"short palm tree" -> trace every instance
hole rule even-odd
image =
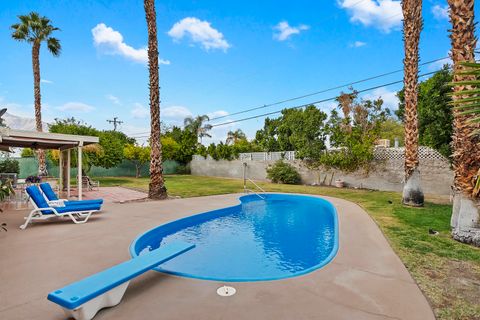
[[[246,135],[245,134],[241,129],[238,129],[234,131],[229,131],[227,134],[226,144],[231,144],[229,143],[235,144],[239,141],[241,140],[245,140],[246,139]]]
[[[191,131],[195,133],[200,140],[200,143],[202,143],[202,139],[205,137],[211,138],[211,135],[207,132],[212,129],[212,125],[204,123],[209,121],[209,117],[206,115],[199,115],[194,118],[192,117],[188,117],[184,119],[184,127],[191,130]]]
[[[417,113],[418,91],[418,72],[419,50],[420,33],[422,28],[422,0],[402,0],[402,9],[404,18],[403,22],[404,44],[405,57],[404,58],[404,85],[405,107],[405,185],[404,185],[402,202],[407,205],[414,206],[423,206],[424,200],[424,195],[422,190],[419,170],[418,145],[418,117]]]
[[[150,102],[151,129],[150,142],[151,149],[150,166],[150,179],[148,197],[151,199],[163,199],[167,198],[167,190],[164,183],[162,160],[162,154],[160,138],[160,102],[159,79],[159,70],[158,57],[159,59],[155,5],[154,0],[144,0],[144,7],[146,16],[148,35],[148,54],[149,76]]]
[[[450,31],[451,45],[451,55],[453,62],[454,75],[453,80],[453,104],[457,106],[453,111],[453,140],[454,194],[454,202],[451,222],[453,238],[463,242],[472,243],[480,247],[480,229],[478,229],[479,218],[478,199],[478,189],[476,183],[479,177],[480,161],[480,139],[476,133],[480,130],[480,122],[476,119],[479,91],[474,64],[476,56],[474,52],[476,45],[474,11],[474,0],[448,0],[452,27]]]
[[[40,50],[42,42],[46,42],[47,47],[53,56],[59,56],[61,49],[61,45],[59,40],[51,36],[53,32],[59,30],[59,29],[53,26],[48,18],[32,11],[30,14],[18,16],[20,22],[12,25],[12,38],[18,41],[22,41],[30,43],[32,46],[32,56],[34,83],[34,100],[36,128],[39,132],[43,131],[42,125],[41,110],[40,73]],[[39,165],[38,174],[44,176],[48,174],[45,159],[45,153],[42,149],[37,151]]]

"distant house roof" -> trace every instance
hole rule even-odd
[[[86,136],[66,134],[19,130],[15,130],[7,128],[0,128],[0,150],[8,152],[10,147],[14,147],[38,149],[60,149],[62,150],[74,148],[80,146],[85,146],[91,144],[99,143],[99,138],[94,136]]]

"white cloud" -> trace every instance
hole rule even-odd
[[[448,20],[449,18],[449,10],[448,5],[442,6],[437,4],[432,7],[432,13],[435,19],[440,20]]]
[[[107,94],[105,97],[113,103],[117,105],[120,105],[121,103],[120,99],[117,97],[111,94]]]
[[[149,116],[150,114],[150,112],[148,108],[144,106],[140,103],[134,103],[134,107],[131,112],[132,116],[135,118],[145,118]]]
[[[95,109],[94,107],[84,103],[80,102],[70,102],[63,104],[64,105],[58,107],[57,109],[61,111],[70,111],[83,112],[87,112],[91,111]]]
[[[287,40],[293,35],[298,34],[302,31],[308,30],[310,27],[306,25],[302,24],[295,27],[289,25],[287,21],[282,21],[276,25],[276,26],[272,28],[278,32],[274,33],[273,38],[279,41],[283,41]]]
[[[41,79],[40,83],[41,82],[42,83],[51,84],[54,82],[46,79]]]
[[[362,47],[367,45],[367,43],[360,41],[355,41],[354,43],[350,44],[350,47],[357,48]]]
[[[177,41],[187,37],[194,43],[200,43],[205,50],[216,49],[220,49],[226,52],[231,46],[224,37],[223,34],[211,26],[210,22],[200,20],[194,17],[187,17],[175,23],[172,28],[168,31],[168,35]]]
[[[212,112],[207,114],[207,115],[210,119],[218,117],[223,117],[229,115],[229,113],[227,111],[223,110],[219,110]]]
[[[359,2],[359,0],[338,0],[340,7],[348,11],[351,15],[350,22],[358,22],[366,26],[371,26],[387,33],[394,29],[401,27],[403,16],[401,6],[401,1],[387,0],[364,0]]]
[[[91,30],[92,32],[94,43],[97,48],[101,49],[104,53],[114,55],[119,55],[138,63],[148,63],[148,56],[147,47],[139,48],[137,49],[125,43],[122,34],[112,28],[107,26],[103,23],[100,23]],[[159,59],[159,63],[168,65],[171,61]]]
[[[186,117],[193,116],[192,112],[187,108],[182,106],[173,106],[161,109],[161,117],[171,121],[175,121],[183,123],[183,121]]]
[[[371,100],[380,98],[384,101],[383,105],[385,108],[389,108],[390,110],[394,110],[398,109],[399,100],[397,96],[396,95],[397,91],[392,91],[388,90],[385,86],[374,90],[370,93],[363,95],[362,98],[366,100]]]

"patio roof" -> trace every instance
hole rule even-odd
[[[2,128],[0,131],[0,150],[7,151],[10,147],[14,147],[38,149],[58,149],[63,150],[94,144],[99,142],[99,138],[94,136],[87,136],[64,134],[44,132],[17,130],[6,128]]]

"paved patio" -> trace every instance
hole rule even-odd
[[[147,197],[146,193],[131,189],[120,187],[101,187],[96,190],[84,190],[83,199],[95,199],[102,198],[106,202],[126,202],[136,200],[143,199]],[[78,196],[75,189],[72,194],[73,198],[74,197]]]
[[[236,319],[356,319],[434,319],[432,311],[423,295],[372,219],[358,206],[350,202],[333,198],[327,198],[338,208],[340,229],[340,249],[335,259],[325,267],[304,276],[276,281],[245,283],[233,283],[238,293],[232,297],[219,297],[216,293],[217,288],[224,283],[183,278],[153,272],[149,272],[131,282],[123,300],[117,307],[102,310],[94,319],[193,319],[197,320]],[[48,292],[120,262],[129,258],[128,245],[139,233],[163,223],[196,213],[238,203],[238,194],[197,198],[168,200],[160,202],[126,203],[107,203],[103,212],[84,225],[75,225],[69,222],[38,223],[22,231],[17,228],[23,221],[24,211],[9,211],[0,215],[0,221],[8,222],[9,232],[0,234],[0,319],[66,319],[61,309],[46,299]]]

